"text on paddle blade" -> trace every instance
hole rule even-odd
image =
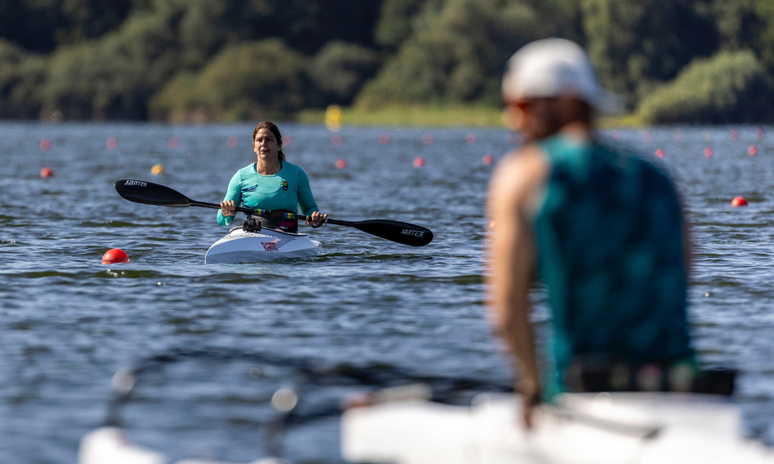
[[[423,237],[425,232],[425,231],[414,230],[410,229],[403,229],[401,233],[401,234],[416,237]]]

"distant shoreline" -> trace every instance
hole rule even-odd
[[[374,109],[367,109],[355,106],[342,108],[341,119],[342,126],[367,127],[387,126],[392,127],[465,127],[488,128],[506,128],[502,108],[480,105],[458,105],[392,105]],[[305,124],[325,124],[325,109],[305,109],[293,114],[264,114],[252,119],[238,121],[213,118],[192,117],[179,119],[166,120],[160,119],[134,120],[52,120],[45,118],[37,120],[15,119],[0,119],[0,123],[31,123],[56,124],[61,122],[70,123],[155,123],[180,125],[234,124],[264,119]],[[629,127],[636,128],[649,126],[636,114],[600,117],[599,127],[604,129]]]
[[[349,126],[355,126],[452,127],[478,127],[501,128],[506,127],[502,108],[479,105],[391,105],[375,109],[365,109],[354,106],[342,108],[342,125]],[[642,127],[646,126],[636,113],[618,116],[604,117],[600,118],[599,122],[600,128],[633,127]],[[325,120],[325,109],[320,109],[303,110],[296,114],[293,120],[300,123],[317,124],[323,124]]]

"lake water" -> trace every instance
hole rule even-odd
[[[508,386],[511,375],[499,342],[491,338],[484,314],[482,273],[486,226],[482,208],[492,167],[481,163],[485,153],[498,159],[512,147],[504,130],[462,129],[343,129],[339,146],[324,127],[283,124],[288,160],[305,168],[320,208],[339,220],[394,219],[428,226],[437,238],[426,248],[405,247],[346,227],[302,228],[324,244],[320,257],[252,265],[204,265],[204,252],[227,231],[216,224],[214,210],[164,208],[127,202],[117,195],[112,184],[119,178],[138,178],[166,184],[197,200],[219,202],[234,171],[252,162],[251,125],[188,126],[108,124],[1,124],[0,129],[0,354],[0,462],[75,463],[79,438],[104,423],[113,373],[150,357],[172,353],[168,363],[142,377],[122,417],[133,441],[175,457],[206,457],[247,462],[266,453],[265,428],[277,416],[267,403],[277,388],[290,385],[300,393],[296,423],[287,424],[283,452],[295,462],[339,462],[336,405],[344,394],[376,386],[424,380],[440,389],[466,382],[473,390]],[[690,315],[700,359],[708,364],[734,366],[740,370],[737,399],[743,405],[747,432],[774,445],[774,215],[774,132],[758,134],[755,127],[741,127],[736,142],[729,137],[730,128],[682,128],[607,131],[604,136],[635,146],[652,159],[657,147],[665,150],[662,162],[678,181],[691,213],[697,254],[690,293]],[[101,255],[112,247],[128,252],[130,264],[100,265]],[[749,201],[748,208],[731,208],[730,200],[739,194]],[[545,328],[546,310],[539,305],[534,319]],[[50,165],[56,176],[42,180],[38,171]],[[162,163],[167,174],[152,177],[150,169]],[[427,159],[422,169],[411,165],[417,155]],[[340,157],[349,162],[345,170],[334,167]],[[379,143],[380,134],[389,133],[389,144]],[[751,144],[757,145],[757,156],[747,155]],[[49,139],[51,148],[41,149],[41,139]],[[714,149],[711,158],[704,157],[705,146]]]

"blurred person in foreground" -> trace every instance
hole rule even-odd
[[[488,217],[494,224],[489,248],[491,316],[497,333],[505,339],[521,370],[516,390],[522,394],[525,426],[531,427],[532,407],[556,394],[567,391],[666,390],[691,391],[695,369],[686,314],[686,299],[689,252],[686,226],[674,185],[660,169],[635,156],[600,142],[594,132],[594,115],[615,100],[601,88],[587,54],[575,43],[561,39],[545,39],[526,45],[511,57],[501,85],[508,119],[523,136],[525,144],[501,162],[491,182],[488,200]],[[537,272],[547,285],[553,332],[553,373],[540,375],[530,322],[528,292]]]

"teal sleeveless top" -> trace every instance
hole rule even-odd
[[[249,208],[258,208],[272,210],[296,211],[300,205],[303,214],[307,215],[315,211],[319,211],[311,190],[308,176],[300,167],[285,161],[281,161],[281,170],[275,175],[262,175],[256,172],[256,163],[252,163],[236,172],[229,183],[228,189],[223,201],[233,200],[237,206],[242,205]],[[223,216],[222,211],[217,212],[217,222],[222,226],[230,225],[235,216]]]
[[[544,193],[544,199],[534,219],[539,271],[547,285],[554,334],[553,351],[556,378],[546,383],[549,394],[563,391],[562,381],[566,369],[573,359],[584,356],[609,355],[638,362],[662,362],[692,357],[686,312],[687,274],[684,263],[681,207],[672,183],[664,172],[642,159],[599,144],[578,141],[562,134],[544,140],[541,145],[550,164],[550,173]]]

